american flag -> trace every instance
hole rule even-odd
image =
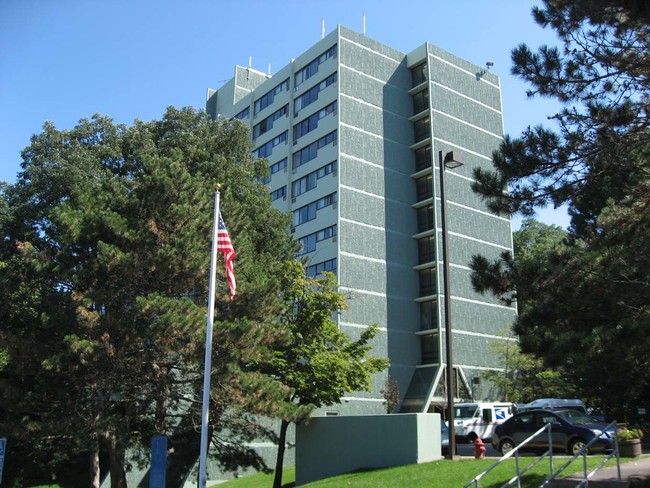
[[[220,252],[224,254],[224,258],[227,277],[231,293],[231,297],[234,297],[236,289],[236,284],[233,266],[233,261],[236,255],[226,227],[220,213],[219,214],[218,222],[217,245],[217,252]]]

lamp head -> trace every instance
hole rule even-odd
[[[463,165],[464,165],[464,158],[461,152],[454,151],[450,151],[445,154],[444,161],[444,165],[446,169],[455,169]]]

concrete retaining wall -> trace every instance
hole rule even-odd
[[[296,486],[320,479],[361,469],[376,468],[428,462],[441,459],[440,414],[394,414],[388,415],[315,417],[306,425],[299,425],[296,430]]]

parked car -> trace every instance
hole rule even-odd
[[[589,452],[599,452],[611,450],[615,431],[612,427],[606,431],[607,424],[602,423],[582,412],[575,410],[531,410],[515,415],[496,427],[492,439],[492,443],[495,448],[504,454],[512,450],[546,424],[551,423],[553,450],[563,450],[572,455],[578,452],[589,442],[595,438],[599,439],[590,447]],[[534,451],[548,449],[548,434],[545,432],[535,438],[522,449]]]
[[[448,454],[449,450],[449,429],[445,422],[441,420],[440,424],[441,428],[441,453],[444,455]]]

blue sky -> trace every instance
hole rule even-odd
[[[320,39],[322,20],[327,34],[341,24],[361,33],[365,14],[366,35],[405,53],[428,41],[483,67],[488,59],[495,63],[491,70],[501,77],[505,131],[516,136],[529,125],[541,124],[558,109],[553,100],[527,100],[525,84],[510,75],[510,50],[523,41],[532,47],[557,43],[552,31],[542,29],[534,23],[529,11],[535,2],[522,0],[401,0],[273,0],[0,0],[0,180],[14,182],[20,169],[20,152],[48,119],[61,129],[72,128],[80,119],[98,113],[112,117],[116,122],[130,124],[136,119],[149,120],[161,118],[167,106],[203,108],[207,88],[217,88],[233,76],[235,64],[247,66],[251,57],[253,69],[275,72]],[[541,211],[538,218],[545,222],[566,226],[568,222],[565,212]]]

